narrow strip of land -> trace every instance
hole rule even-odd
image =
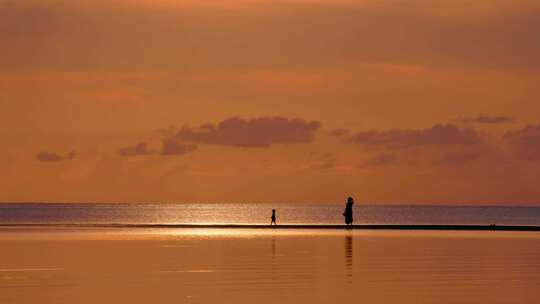
[[[22,224],[19,223],[15,224],[0,224],[0,228],[32,227],[83,228],[121,228],[125,229],[134,228],[157,228],[180,229],[346,229],[346,225],[312,224],[289,224],[272,226],[259,224],[115,224],[42,224],[36,223]],[[540,231],[540,226],[497,225],[423,225],[409,224],[405,225],[391,224],[361,224],[351,227],[355,230],[447,230],[470,231]]]

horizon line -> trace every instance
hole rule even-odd
[[[127,205],[146,204],[183,205],[220,205],[218,204],[225,205],[242,204],[251,205],[284,205],[288,204],[305,205],[312,205],[316,206],[325,205],[332,205],[343,204],[343,202],[311,203],[285,202],[158,202],[145,201],[137,202],[109,202],[75,201],[71,202],[35,201],[0,201],[0,205],[11,204],[36,204],[63,205],[76,204],[81,205],[85,204],[92,205]],[[540,203],[536,204],[521,204],[513,205],[505,204],[483,203],[472,204],[470,203],[463,203],[451,204],[443,203],[439,204],[435,203],[417,203],[413,202],[399,203],[384,203],[362,202],[354,201],[358,205],[372,207],[501,207],[524,208],[540,208]]]

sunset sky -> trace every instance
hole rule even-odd
[[[0,202],[197,202],[342,203],[351,194],[359,203],[402,204],[540,205],[540,2],[536,0],[356,0],[57,0],[0,0],[0,169]]]

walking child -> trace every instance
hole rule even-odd
[[[271,225],[277,225],[276,222],[276,211],[274,208],[272,211],[271,221]]]

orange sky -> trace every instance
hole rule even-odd
[[[464,1],[330,0],[151,0],[67,1],[45,0],[0,0],[0,168],[0,201],[125,202],[157,201],[172,202],[257,202],[340,203],[351,194],[360,202],[377,203],[540,205],[540,36],[540,5],[537,1],[519,0]]]

